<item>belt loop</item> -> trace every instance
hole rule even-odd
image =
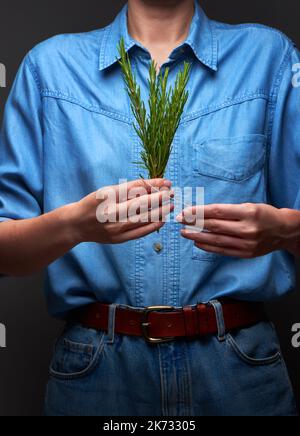
[[[222,304],[217,300],[213,300],[212,302],[207,303],[213,307],[215,311],[218,329],[218,340],[223,343],[226,339],[226,329]]]
[[[116,313],[117,305],[115,304],[113,304],[109,306],[108,323],[108,335],[107,344],[114,344],[115,338],[115,327]]]

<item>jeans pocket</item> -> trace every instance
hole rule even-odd
[[[269,365],[281,360],[282,357],[279,343],[275,329],[272,323],[268,322],[261,322],[249,328],[243,329],[227,334],[227,344],[230,350],[234,352],[240,360],[249,365],[258,366]]]
[[[53,358],[49,370],[50,376],[58,379],[71,380],[84,377],[90,374],[98,364],[104,352],[105,340],[105,333],[85,328],[78,325],[70,325],[72,326],[67,326],[63,333],[56,343]]]

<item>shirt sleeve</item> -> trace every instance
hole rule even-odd
[[[271,204],[279,208],[300,209],[300,57],[299,52],[296,48],[292,47],[288,55],[288,59],[281,75],[281,80],[278,84],[278,97],[274,114],[272,138],[270,149],[269,185]]]
[[[23,62],[19,70],[5,108],[3,122],[0,135],[0,221],[15,220],[32,218],[41,215],[43,208],[43,152],[42,113],[41,97],[38,80],[33,66],[28,55]]]

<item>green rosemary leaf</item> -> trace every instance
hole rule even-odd
[[[147,114],[146,105],[141,96],[141,89],[133,72],[129,54],[126,51],[124,39],[122,38],[119,44],[120,64],[124,80],[126,90],[130,99],[131,110],[135,119],[134,126],[135,131],[139,138],[142,146],[141,157],[142,162],[135,163],[148,172],[150,178],[163,178],[165,173],[172,150],[173,141],[181,120],[189,95],[186,89],[190,74],[191,65],[185,61],[183,70],[179,72],[176,78],[174,88],[168,87],[168,83],[170,70],[167,67],[164,72],[157,73],[157,64],[152,60],[149,67],[149,76],[148,80],[149,94],[148,102],[149,110]]]

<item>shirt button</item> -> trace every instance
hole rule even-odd
[[[161,253],[161,252],[163,249],[163,245],[160,243],[155,243],[154,246],[154,251],[157,253]]]

